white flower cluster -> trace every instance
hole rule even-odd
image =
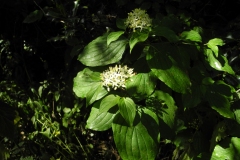
[[[134,33],[136,28],[140,28],[140,31],[144,28],[151,26],[152,21],[149,17],[149,15],[145,12],[147,11],[143,10],[136,8],[138,9],[133,10],[132,12],[128,13],[128,17],[125,23],[125,25],[129,27],[129,28],[133,28]]]
[[[114,89],[115,91],[118,88],[126,88],[125,83],[126,79],[133,76],[134,75],[133,70],[132,68],[128,68],[126,65],[122,67],[121,65],[117,66],[117,65],[114,67],[108,67],[110,68],[102,73],[101,74],[101,78],[103,82],[103,86],[107,87],[107,90],[110,91],[110,87]]]

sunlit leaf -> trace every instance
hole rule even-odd
[[[87,94],[91,89],[92,86],[97,85],[98,85],[101,80],[100,75],[100,73],[91,71],[89,68],[85,68],[82,72],[81,70],[74,79],[73,90],[77,96],[81,98],[85,98]]]
[[[103,98],[101,102],[99,112],[106,112],[111,108],[118,104],[118,102],[120,98],[119,96],[114,95],[110,94],[112,95],[109,95]]]
[[[214,150],[212,154],[211,160],[236,160],[240,159],[240,138],[234,137],[230,138],[227,138],[221,143],[215,146]]]
[[[192,30],[190,31],[185,31],[181,33],[181,37],[183,40],[187,40],[188,41],[189,40],[195,42],[202,42],[202,38],[201,35],[196,31]]]
[[[120,112],[122,116],[130,127],[131,125],[132,127],[134,119],[136,115],[136,105],[132,99],[128,97],[124,98],[121,98],[118,103],[118,105]]]
[[[124,53],[127,42],[126,38],[122,37],[115,41],[107,45],[107,34],[104,34],[106,35],[97,38],[88,44],[84,49],[82,53],[78,56],[78,60],[87,66],[102,66],[118,62],[122,57],[123,53]]]
[[[100,112],[99,109],[100,105],[100,101],[99,101],[95,103],[94,104],[91,110],[89,118],[88,118],[86,127],[89,129],[91,129],[97,131],[103,131],[108,129],[111,128],[113,119],[118,110],[118,107],[112,108],[106,112]]]
[[[102,82],[97,82],[93,84],[90,89],[86,96],[86,104],[87,106],[91,104],[97,100],[98,100],[105,96],[108,92],[102,85]]]
[[[118,39],[124,32],[125,31],[118,31],[116,32],[112,32],[108,35],[107,40],[107,46],[112,42]]]
[[[223,40],[218,38],[216,38],[209,40],[209,42],[207,44],[208,47],[214,52],[216,57],[218,57],[218,46],[223,46],[224,44]]]
[[[158,129],[158,121],[156,116],[154,112],[152,112],[149,110],[145,109],[141,109],[141,110],[136,116],[134,121],[134,125],[131,127],[127,124],[125,120],[120,113],[115,116],[112,126],[114,138],[115,143],[120,155],[122,159],[131,160],[140,160],[138,159],[146,160],[154,160],[158,152],[158,144],[160,137],[160,135]]]
[[[215,56],[212,51],[213,50],[207,49],[205,50],[205,54],[207,57],[207,59],[211,67],[217,70],[222,71],[228,72],[230,74],[234,74],[234,72],[231,67],[228,63],[228,62],[227,58],[221,55],[220,55],[217,57],[215,57]]]
[[[44,131],[38,132],[40,133],[50,139],[51,139],[51,135],[50,128],[48,128]]]

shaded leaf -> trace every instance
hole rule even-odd
[[[181,93],[186,93],[190,90],[191,83],[186,71],[184,69],[174,58],[176,56],[173,54],[178,54],[178,49],[173,46],[169,44],[157,44],[159,45],[154,45],[155,48],[151,47],[147,52],[147,57],[146,55],[148,65],[154,74],[163,82],[169,87],[175,91]]]
[[[173,31],[167,27],[161,26],[159,26],[153,29],[153,33],[157,36],[162,36],[166,38],[169,42],[175,42],[179,41],[179,39],[177,35],[176,35],[174,31]]]
[[[185,109],[195,107],[201,102],[202,95],[201,94],[201,87],[198,85],[194,83],[193,84],[191,87],[191,91],[190,93],[184,94],[182,95],[183,105]]]
[[[144,42],[148,37],[148,32],[141,31],[143,32],[133,32],[133,33],[129,41],[130,48],[130,52],[131,52],[134,46],[139,42]]]
[[[214,92],[214,90],[210,90],[210,88],[206,93],[205,98],[209,103],[211,107],[215,110],[221,115],[224,117],[233,119],[234,117],[234,115],[230,108],[230,103],[226,97],[218,93]]]
[[[124,30],[128,27],[125,25],[125,20],[127,19],[123,19],[117,18],[116,21],[116,26],[120,29],[122,29]]]
[[[156,90],[147,100],[146,102],[147,106],[151,107],[152,109],[153,107],[155,108],[155,112],[159,118],[163,119],[164,122],[171,128],[173,128],[175,125],[175,113],[177,109],[174,99],[169,94],[164,92],[160,90]]]
[[[41,19],[43,15],[42,11],[40,10],[36,10],[32,12],[24,19],[23,23],[32,23]]]
[[[129,94],[130,95],[138,100],[144,99],[145,98],[151,94],[154,90],[156,81],[155,77],[150,73],[140,73],[130,78],[126,83],[126,89]]]

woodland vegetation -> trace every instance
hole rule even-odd
[[[212,0],[77,0],[2,0],[0,7],[1,28],[0,33],[0,160],[75,160],[79,159],[94,160],[104,159],[109,160],[210,160],[240,160],[240,1]]]

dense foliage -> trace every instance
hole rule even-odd
[[[84,0],[68,1],[38,0],[32,1],[28,0],[22,1],[4,0],[1,7],[2,28],[0,34],[0,159],[38,159],[49,160],[88,159],[122,159],[126,160],[153,159],[193,160],[202,159],[240,159],[240,100],[239,31],[240,26],[238,14],[239,2],[186,0],[158,0],[154,1],[140,0],[131,1],[123,0],[109,1]]]

